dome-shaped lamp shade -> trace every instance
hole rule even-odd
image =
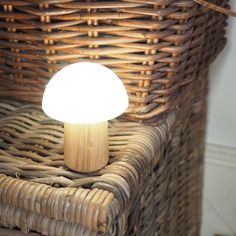
[[[52,118],[66,123],[81,124],[98,123],[112,119],[123,113],[128,108],[128,95],[122,82],[114,72],[102,65],[89,62],[80,62],[78,63],[72,64],[65,67],[56,73],[52,78],[47,85],[43,96],[42,107],[45,113]]]

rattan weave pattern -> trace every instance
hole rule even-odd
[[[79,0],[60,0],[28,1],[5,0],[0,2],[0,81],[1,95],[29,101],[40,102],[43,89],[49,78],[59,69],[70,63],[81,61],[95,61],[105,65],[114,70],[123,81],[129,94],[130,106],[125,116],[130,120],[141,120],[153,123],[158,122],[166,117],[165,113],[179,106],[187,96],[195,85],[196,74],[207,66],[225,44],[224,33],[226,17],[198,4],[192,0],[182,0],[178,1],[172,0],[123,0],[117,1]],[[211,0],[218,5],[226,7],[228,0]]]
[[[29,232],[31,233],[26,234],[21,231],[17,229],[13,229],[1,228],[0,231],[0,236],[27,236],[25,235],[30,236],[38,236],[42,235],[38,233],[33,232],[35,233]]]
[[[122,236],[136,236],[140,235],[157,236],[199,236],[201,210],[202,172],[202,161],[204,149],[204,140],[206,105],[206,71],[209,65],[224,46],[226,41],[224,37],[227,17],[198,4],[192,0],[109,0],[105,1],[91,0],[1,0],[0,7],[0,96],[5,98],[14,98],[19,101],[0,100],[0,228],[0,235],[11,236],[20,234],[16,229],[10,230],[5,228],[20,228],[23,232],[34,235],[65,236]],[[41,102],[42,91],[49,78],[59,69],[70,63],[89,60],[103,64],[114,70],[123,81],[129,94],[130,106],[124,118],[133,121],[146,121],[154,127],[138,123],[114,121],[110,122],[110,162],[103,170],[89,174],[82,174],[71,171],[65,165],[63,159],[63,125],[46,117],[39,106],[30,102]],[[227,8],[228,0],[209,0],[209,2]],[[23,105],[20,100],[29,101]]]
[[[162,144],[174,118],[172,113],[164,126],[162,126],[157,133],[155,128],[145,126],[141,126],[135,123],[131,123],[111,124],[110,133],[110,146],[111,164],[99,172],[92,175],[79,174],[68,170],[64,164],[63,159],[63,130],[61,125],[43,115],[38,106],[28,105],[17,107],[18,103],[1,103],[1,111],[2,115],[0,127],[1,133],[0,172],[12,176],[20,178],[18,179],[1,176],[0,187],[1,203],[7,205],[14,207],[37,213],[43,216],[72,223],[79,223],[90,229],[104,231],[110,230],[111,226],[114,222],[116,216],[120,213],[120,218],[118,223],[119,227],[123,228],[125,213],[132,198],[135,197],[140,183],[146,174],[138,175],[143,168],[149,168],[157,162],[160,155],[161,149],[157,151],[158,147]],[[49,187],[38,183],[44,183],[62,188]],[[75,189],[82,186],[91,186],[88,188],[84,188]],[[8,209],[2,207],[2,213]],[[11,208],[12,212],[18,209]],[[64,188],[68,186],[74,188]],[[5,218],[9,221],[11,218]],[[45,221],[49,220],[45,217]]]
[[[90,174],[81,174],[71,171],[64,165],[62,148],[63,138],[63,128],[61,124],[46,117],[38,105],[23,105],[17,102],[3,100],[0,104],[0,127],[0,179],[0,225],[7,227],[19,227],[23,231],[33,230],[49,236],[98,235],[122,235],[133,236],[138,235],[167,236],[199,235],[201,200],[201,178],[205,123],[205,111],[206,81],[204,77],[199,79],[200,83],[195,87],[190,99],[186,101],[180,112],[170,113],[166,121],[158,127],[153,127],[137,123],[115,122],[110,122],[110,162],[103,170]],[[9,231],[10,235],[14,235],[15,231]]]

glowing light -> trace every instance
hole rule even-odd
[[[45,113],[52,118],[67,123],[74,123],[82,124],[97,123],[112,119],[123,113],[128,108],[128,95],[122,82],[114,72],[102,65],[89,62],[79,62],[65,67],[54,75],[47,85],[43,96],[42,107]]]

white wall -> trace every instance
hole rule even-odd
[[[216,145],[207,145],[205,159],[205,165],[204,169],[205,173],[204,180],[203,208],[202,227],[201,236],[214,236],[216,233],[229,236],[236,236],[236,149],[232,148],[224,147]]]
[[[210,84],[209,107],[208,113],[207,146],[205,158],[204,190],[203,199],[203,208],[202,229],[201,236],[213,236],[217,233],[229,236],[236,236],[236,18],[230,17],[229,22],[229,26],[227,30],[227,34],[228,42],[226,48],[221,53],[211,67],[210,72]],[[234,10],[236,10],[236,0],[231,0],[231,5]]]
[[[226,47],[223,52],[219,55],[215,62],[211,65],[210,74],[210,89],[209,104],[208,123],[207,142],[210,143],[223,145],[227,146],[236,147],[236,18],[230,17],[229,22],[229,26],[227,30],[228,42]],[[234,10],[236,10],[236,0],[232,0],[231,5]]]

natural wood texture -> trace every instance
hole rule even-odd
[[[65,123],[64,128],[64,156],[65,162],[70,169],[80,172],[92,172],[100,169],[104,167],[108,163],[109,155],[108,146],[109,148],[108,139],[109,135],[108,134],[108,125],[107,121],[102,123],[90,124],[71,124]]]

